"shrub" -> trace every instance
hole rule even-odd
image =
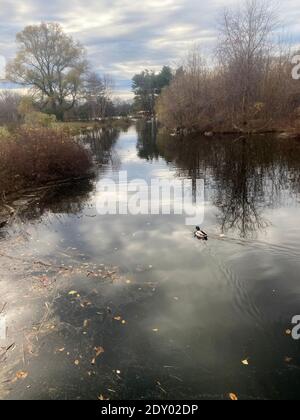
[[[0,140],[3,139],[8,139],[10,136],[10,134],[7,128],[5,127],[1,127],[0,125]]]
[[[56,121],[56,116],[39,112],[33,111],[25,115],[24,119],[25,127],[42,128],[51,128]]]
[[[43,129],[22,129],[17,132],[13,138],[2,139],[0,146],[0,170],[1,182],[0,193],[13,191],[25,186],[33,186],[56,180],[60,180],[85,176],[88,174],[92,164],[92,160],[89,152],[80,144],[66,134],[57,130]]]

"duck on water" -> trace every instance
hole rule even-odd
[[[208,239],[208,234],[204,231],[198,226],[197,226],[195,231],[194,234],[195,237],[200,240],[204,240],[207,241]]]

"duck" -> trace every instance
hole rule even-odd
[[[195,230],[194,235],[197,239],[202,240],[208,240],[208,234],[202,230],[198,225],[196,228],[196,232]]]

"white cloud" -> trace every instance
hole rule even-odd
[[[205,2],[194,0],[74,0],[69,4],[61,0],[52,0],[48,2],[41,0],[0,0],[0,55],[9,58],[13,56],[15,49],[15,34],[28,24],[34,24],[44,21],[56,21],[62,24],[65,30],[84,44],[87,48],[89,59],[99,72],[110,72],[117,80],[123,80],[122,88],[118,90],[118,96],[127,95],[130,90],[130,80],[134,73],[148,67],[152,69],[157,69],[165,64],[172,64],[179,61],[189,48],[197,42],[205,52],[212,51],[217,35],[217,22],[223,8],[232,4],[242,5],[242,0],[212,0]],[[286,39],[290,39],[294,44],[300,44],[300,15],[299,0],[286,0],[280,8],[280,16],[283,22],[287,22],[287,32]],[[128,83],[123,83],[126,78]]]

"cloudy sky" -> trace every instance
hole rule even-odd
[[[130,95],[130,81],[134,73],[146,68],[157,69],[165,64],[171,65],[179,61],[189,48],[195,44],[199,44],[204,52],[211,53],[216,41],[218,19],[224,7],[242,3],[242,0],[84,0],[73,0],[69,2],[62,0],[0,0],[0,74],[5,61],[13,57],[15,50],[15,34],[29,24],[36,24],[42,21],[47,22],[53,21],[61,23],[66,31],[86,46],[89,59],[99,73],[110,73],[115,77],[117,94],[123,97]],[[300,44],[300,13],[299,0],[285,0],[279,8],[280,16],[286,27],[285,37],[295,44]]]

